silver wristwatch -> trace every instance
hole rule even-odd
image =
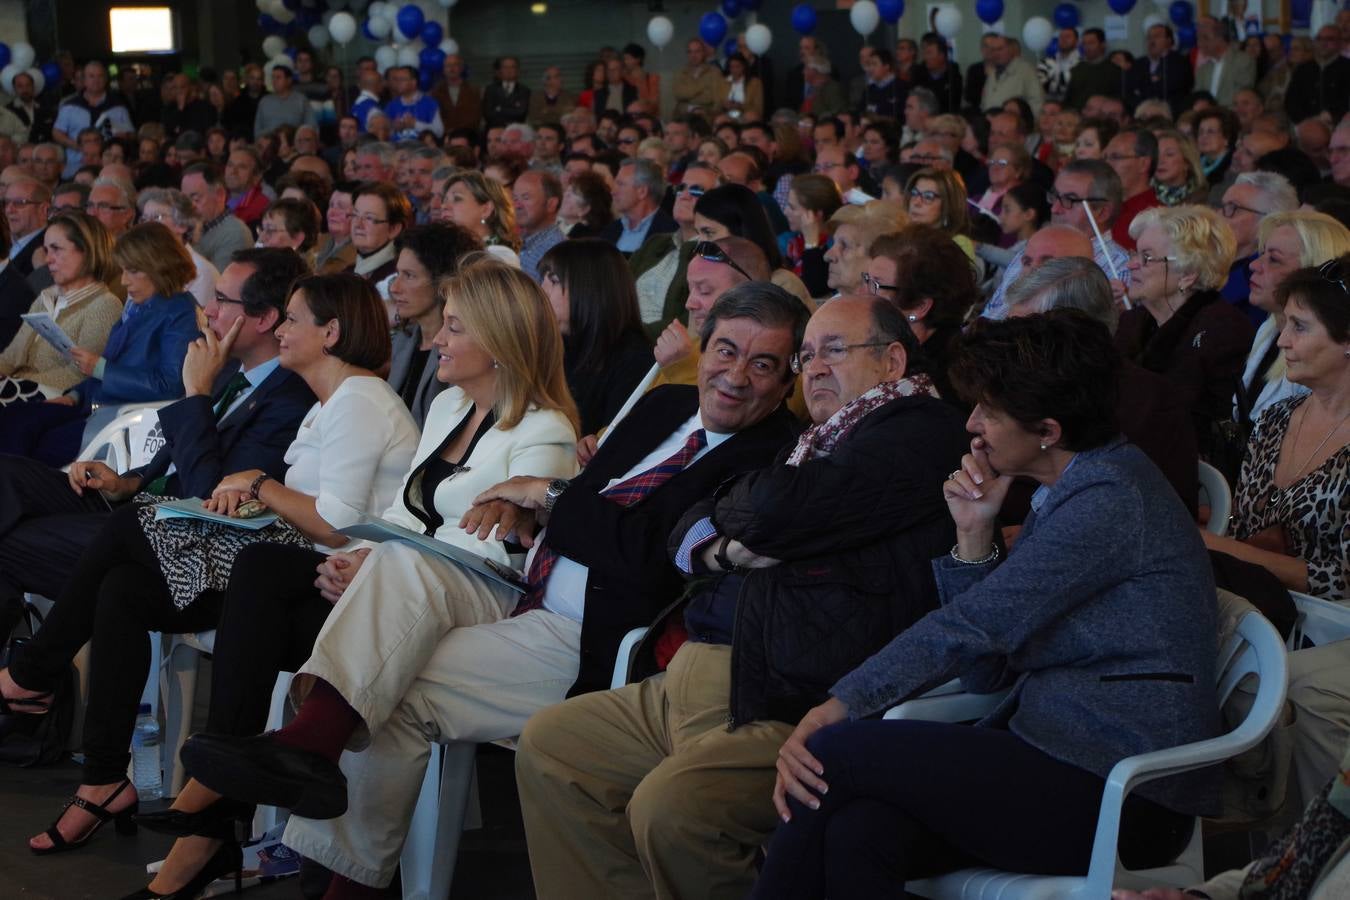
[[[553,479],[549,483],[545,491],[545,497],[541,512],[549,513],[552,509],[558,499],[569,485],[569,481],[564,479]]]

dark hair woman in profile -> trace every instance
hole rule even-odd
[[[611,243],[597,239],[566,240],[554,246],[542,259],[539,266],[541,284],[559,324],[565,347],[564,368],[568,385],[580,411],[582,434],[593,434],[609,423],[652,364],[652,346],[642,327],[633,277],[621,253]]]

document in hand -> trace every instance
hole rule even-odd
[[[268,512],[252,518],[236,518],[208,511],[202,505],[203,501],[198,498],[185,498],[156,504],[156,520],[179,518],[190,518],[208,521],[248,530],[260,530],[277,521],[278,517],[275,513]]]
[[[410,544],[425,552],[439,556],[459,566],[519,592],[524,594],[529,588],[522,573],[491,560],[445,542],[440,541],[376,517],[364,517],[360,523],[337,530],[342,534],[354,538],[379,543],[390,541],[402,541]]]
[[[74,342],[64,331],[48,312],[22,314],[21,318],[27,324],[63,356],[69,359],[71,349],[76,346]]]

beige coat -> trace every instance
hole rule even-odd
[[[84,376],[74,365],[68,362],[29,326],[24,323],[8,347],[0,352],[0,375],[30,380],[62,392],[83,380]],[[56,322],[77,345],[92,352],[102,352],[112,328],[121,317],[122,303],[103,285],[97,282],[89,288],[81,289],[79,298],[55,315]],[[51,313],[56,303],[58,289],[54,285],[41,292],[30,308],[31,313],[45,312]]]

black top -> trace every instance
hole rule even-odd
[[[420,468],[419,472],[409,479],[409,494],[414,488],[413,481],[419,481],[421,505],[406,503],[408,509],[423,525],[425,535],[432,536],[444,523],[444,518],[435,506],[435,492],[443,482],[470,467],[462,465],[462,461],[470,458],[478,442],[495,425],[495,413],[489,412],[475,433],[459,461],[450,461],[443,458],[442,452],[460,434],[475,413],[471,407],[470,412],[450,431],[437,449]]]
[[[418,348],[413,350],[412,356],[407,375],[403,383],[399,388],[399,393],[406,406],[411,409],[415,402],[424,370],[430,357],[430,348],[424,349]]]
[[[636,331],[623,336],[616,345],[605,350],[603,366],[585,371],[577,369],[574,349],[565,347],[564,367],[567,384],[578,407],[583,434],[594,434],[610,422],[634,389],[654,363],[651,344],[644,332]]]

